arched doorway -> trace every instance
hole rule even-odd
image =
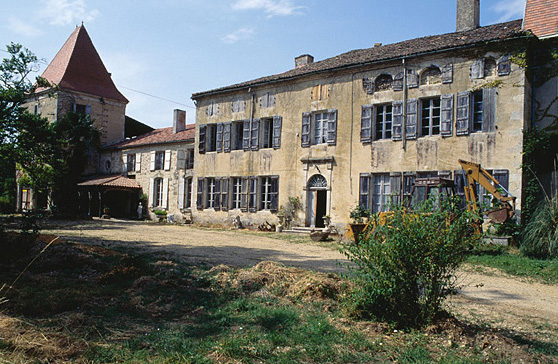
[[[309,179],[307,185],[307,226],[312,227],[324,227],[323,215],[324,217],[327,213],[327,181],[325,177],[319,174],[315,174]]]

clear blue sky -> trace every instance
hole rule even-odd
[[[456,0],[359,0],[77,0],[2,0],[3,20],[0,26],[0,43],[3,47],[11,41],[21,43],[49,63],[77,25],[83,21],[104,63],[120,90],[130,101],[127,108],[128,115],[155,127],[172,126],[172,110],[179,107],[187,110],[189,124],[195,122],[195,109],[190,97],[192,93],[203,91],[289,70],[294,67],[294,57],[306,53],[313,55],[317,61],[354,49],[372,47],[375,42],[386,44],[427,35],[447,33],[455,30]],[[523,17],[525,0],[481,0],[481,26]],[[143,92],[169,101],[154,98],[132,90]]]

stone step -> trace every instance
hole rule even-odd
[[[319,231],[323,230],[321,228],[303,227],[293,227],[289,230],[283,230],[283,232],[288,233],[308,234],[312,233],[314,231]]]

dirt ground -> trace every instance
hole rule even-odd
[[[276,261],[290,266],[328,272],[338,272],[344,270],[344,266],[347,262],[342,254],[327,245],[312,243],[309,239],[299,238],[290,241],[280,234],[267,234],[254,232],[200,228],[196,227],[113,220],[94,220],[86,222],[55,223],[50,228],[52,233],[59,235],[66,240],[87,243],[93,242],[110,247],[117,246],[140,248],[146,252],[152,251],[166,252],[188,263],[214,265],[223,264],[242,267],[253,266],[262,261]],[[447,302],[451,311],[460,317],[477,324],[508,330],[519,333],[530,333],[537,332],[538,339],[553,342],[558,340],[558,286],[529,282],[505,275],[500,271],[487,269],[480,273],[475,271],[470,267],[465,267],[459,274],[458,284],[462,289]]]

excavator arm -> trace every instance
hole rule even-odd
[[[462,160],[460,158],[459,163],[466,174],[464,190],[466,200],[468,203],[467,207],[469,211],[479,211],[478,197],[476,191],[476,184],[478,183],[500,203],[501,207],[494,210],[489,211],[485,213],[493,222],[502,223],[513,217],[515,210],[515,203],[516,197],[512,196],[489,172],[482,168],[480,164]],[[502,195],[500,189],[504,190],[509,196]]]

